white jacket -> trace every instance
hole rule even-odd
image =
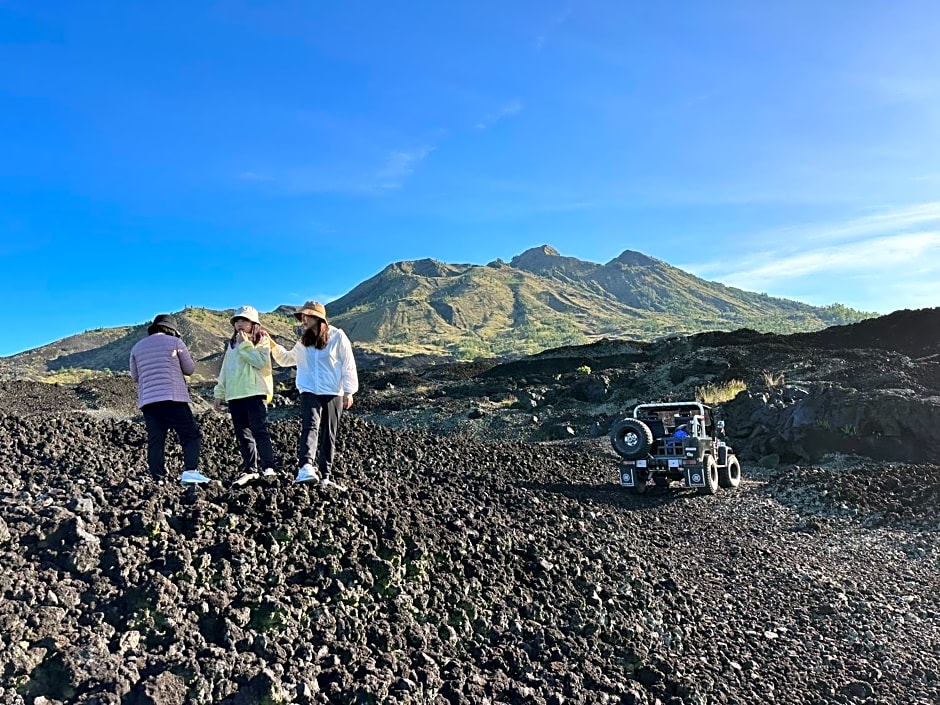
[[[350,340],[340,328],[329,327],[327,344],[323,350],[319,350],[312,346],[305,348],[299,340],[290,351],[280,345],[273,345],[271,349],[272,357],[279,366],[297,366],[296,385],[299,392],[308,392],[320,395],[352,395],[358,391],[358,376]]]

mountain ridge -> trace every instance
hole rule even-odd
[[[628,249],[604,264],[562,255],[548,244],[526,250],[507,262],[497,259],[484,265],[448,263],[429,258],[393,262],[327,305],[330,322],[344,330],[360,351],[396,356],[427,355],[458,359],[535,353],[549,348],[586,343],[601,338],[648,340],[665,335],[750,328],[762,332],[788,333],[813,331],[833,325],[851,323],[875,316],[837,304],[821,307],[747,291],[704,280],[648,255]],[[77,369],[125,371],[130,347],[143,335],[148,321],[137,325],[88,331],[0,360],[0,377],[43,377]],[[229,337],[231,308],[221,311],[189,306],[178,313],[183,336],[197,360],[197,374],[211,377],[216,374],[224,341]],[[276,340],[290,345],[296,335],[295,306],[282,305],[262,318]]]

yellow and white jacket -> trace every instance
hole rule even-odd
[[[261,395],[265,396],[266,403],[270,403],[273,397],[273,375],[271,357],[271,341],[266,335],[256,346],[247,340],[240,342],[233,348],[227,345],[217,384],[214,390],[214,398],[227,401]]]

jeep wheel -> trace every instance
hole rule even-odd
[[[703,472],[706,485],[698,489],[699,494],[711,495],[716,493],[719,486],[719,472],[717,463],[715,459],[712,455],[705,455]]]
[[[646,490],[648,490],[650,485],[650,479],[648,474],[644,473],[637,473],[635,480],[635,484],[629,490],[634,494],[646,494]]]
[[[625,418],[616,422],[611,429],[610,437],[613,448],[623,459],[635,460],[646,456],[653,442],[652,432],[646,424],[639,420],[631,418]]]
[[[727,458],[727,464],[719,469],[718,480],[720,487],[725,488],[736,488],[740,484],[741,478],[741,471],[740,464],[736,457],[729,454]]]

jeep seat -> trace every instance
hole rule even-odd
[[[648,415],[640,419],[650,428],[654,439],[658,439],[668,436],[663,420],[657,415]]]

